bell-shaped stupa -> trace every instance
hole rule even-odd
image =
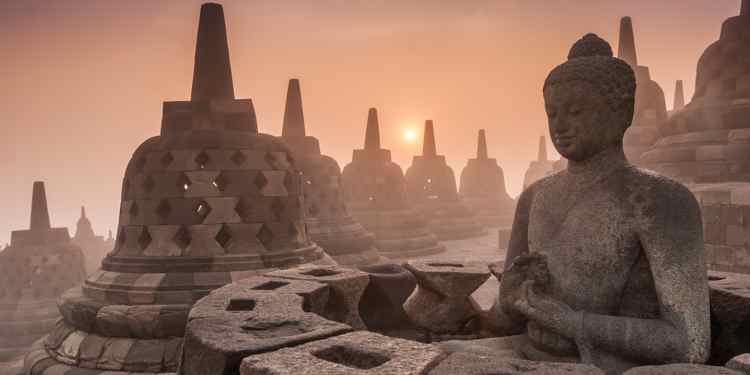
[[[377,247],[382,254],[390,258],[409,258],[435,254],[445,251],[444,247],[438,243],[436,236],[428,229],[424,217],[408,203],[405,193],[405,182],[401,167],[392,161],[390,150],[381,148],[378,116],[375,108],[370,108],[368,115],[364,149],[354,149],[352,162],[345,166],[342,173],[342,183],[347,204],[351,214],[359,220],[365,228],[375,233]]]
[[[454,240],[484,235],[485,231],[470,210],[459,197],[454,172],[447,164],[445,156],[437,154],[433,124],[432,120],[428,120],[425,125],[422,155],[414,156],[412,164],[405,173],[407,197],[427,219],[429,228],[435,233],[440,240]]]
[[[11,245],[0,253],[0,363],[22,358],[29,350],[32,344],[53,330],[60,316],[57,306],[57,299],[68,289],[78,285],[85,279],[84,259],[81,249],[72,243],[67,228],[51,228],[44,183],[35,181],[33,188],[31,211],[30,229],[11,232]],[[4,367],[0,365],[0,373]]]
[[[740,15],[727,19],[723,24],[719,40],[707,47],[697,64],[696,88],[692,101],[680,110],[674,112],[660,130],[661,137],[652,148],[641,157],[646,167],[687,184],[701,203],[708,265],[714,269],[737,272],[750,273],[750,257],[746,246],[750,241],[750,232],[746,229],[750,210],[750,147],[750,73],[747,62],[750,50],[750,0],[743,0]]]
[[[47,338],[42,349],[30,352],[25,365],[35,373],[66,373],[65,366],[95,370],[140,373],[175,372],[189,309],[193,303],[218,287],[271,269],[284,268],[312,262],[332,262],[318,246],[308,239],[303,218],[301,180],[288,147],[277,137],[258,133],[252,101],[234,98],[223,9],[219,4],[208,3],[201,6],[191,101],[164,102],[161,134],[145,141],[134,153],[125,171],[117,237],[114,249],[103,261],[101,269],[89,277],[82,287],[68,290],[59,301],[64,319]]]
[[[655,143],[659,136],[659,129],[667,119],[667,112],[664,93],[661,87],[651,77],[649,68],[638,64],[637,54],[632,19],[628,17],[622,17],[620,25],[620,35],[618,57],[628,63],[635,72],[637,85],[633,121],[626,133],[623,142],[625,153],[630,162],[637,165],[641,165],[641,155]]]
[[[340,184],[341,172],[339,165],[334,159],[321,153],[318,138],[307,135],[304,117],[299,79],[293,79],[289,81],[283,124],[282,138],[292,151],[297,168],[303,173],[303,185],[305,213],[305,222],[307,226],[307,232],[311,239],[320,246],[335,260],[342,265],[367,265],[383,260],[375,247],[375,238],[373,234],[364,229],[362,225],[348,213]]]
[[[504,175],[502,168],[498,165],[497,160],[488,156],[487,144],[485,130],[481,128],[478,135],[477,156],[473,159],[469,159],[466,166],[461,173],[459,193],[461,197],[472,210],[483,225],[505,227],[512,225],[515,209],[515,201],[508,194],[506,190]]]
[[[79,219],[76,224],[76,230],[72,242],[80,247],[84,253],[86,269],[87,273],[92,273],[98,269],[103,258],[113,249],[114,241],[95,234],[92,224],[86,214],[85,207],[82,206]]]

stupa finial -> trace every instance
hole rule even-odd
[[[676,83],[674,98],[673,110],[679,110],[683,108],[684,108],[685,104],[683,81],[681,80],[677,80]]]
[[[234,99],[234,92],[223,8],[220,4],[212,3],[204,3],[201,8],[195,54],[195,60],[191,101],[202,101],[216,99]]]
[[[618,58],[619,58],[627,62],[631,67],[635,68],[638,64],[632,20],[630,17],[622,17],[620,25],[620,30],[618,52]]]
[[[306,132],[303,111],[300,84],[298,79],[290,79],[289,81],[286,102],[286,106],[283,121],[282,137],[302,137],[306,136]]]
[[[537,160],[540,161],[548,161],[546,143],[546,139],[544,136],[540,136],[539,140],[538,149],[538,156]]]
[[[437,154],[436,147],[434,132],[434,126],[432,120],[427,120],[425,124],[423,143],[423,151],[422,156],[434,156]]]
[[[488,153],[486,140],[485,131],[484,129],[480,129],[479,132],[478,136],[477,155],[477,159],[481,160],[485,160],[488,159]]]
[[[30,221],[30,231],[40,231],[49,230],[51,227],[44,182],[36,181],[33,185],[32,203]]]
[[[381,148],[380,142],[379,123],[378,116],[376,108],[370,108],[368,112],[368,116],[366,128],[366,133],[364,149],[367,150],[377,150]]]

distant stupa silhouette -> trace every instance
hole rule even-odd
[[[405,175],[407,196],[427,219],[429,228],[442,240],[449,240],[473,237],[483,235],[485,231],[458,195],[454,172],[446,163],[445,156],[437,154],[433,121],[428,119],[425,124],[422,156],[414,156],[412,164],[407,171]]]
[[[354,149],[352,162],[345,166],[342,173],[342,183],[346,200],[351,213],[369,230],[375,233],[377,246],[382,254],[390,258],[408,258],[434,254],[445,251],[444,247],[438,243],[437,238],[427,227],[424,217],[409,202],[405,193],[405,182],[401,167],[392,161],[390,150],[381,148],[378,114],[376,108],[370,108],[368,112],[364,149]]]
[[[515,209],[515,201],[507,194],[503,171],[496,160],[488,157],[488,151],[485,130],[481,128],[478,135],[476,158],[470,159],[461,174],[459,194],[476,215],[478,220],[486,226],[499,226],[506,227],[512,225]]]
[[[201,6],[191,101],[164,102],[161,135],[148,139],[136,149],[125,171],[118,229],[114,248],[102,262],[102,268],[89,277],[82,287],[70,290],[60,300],[60,308],[65,318],[50,335],[41,351],[34,351],[27,358],[27,369],[44,362],[50,374],[67,372],[66,368],[78,367],[98,371],[113,370],[133,372],[159,373],[176,371],[189,310],[192,304],[216,288],[269,269],[285,268],[312,262],[333,263],[320,248],[307,238],[301,206],[301,178],[292,165],[293,159],[286,145],[275,137],[259,133],[251,100],[235,100],[222,5],[210,3]],[[77,355],[84,350],[88,353],[102,353],[103,359],[80,360]],[[75,341],[61,340],[67,337],[81,338]],[[117,312],[115,318],[108,311]]]
[[[11,232],[11,244],[0,254],[0,362],[17,360],[27,353],[33,343],[53,330],[60,317],[60,313],[57,308],[57,300],[65,290],[81,283],[85,279],[84,258],[80,248],[71,243],[67,228],[51,228],[44,182],[34,182],[33,187],[30,221],[30,229]]]
[[[530,185],[551,173],[555,170],[555,162],[548,160],[547,151],[546,139],[543,135],[539,137],[538,146],[537,159],[531,162],[524,176],[524,189],[528,188]]]
[[[375,236],[366,230],[348,213],[340,184],[341,174],[338,163],[332,158],[321,154],[319,142],[316,138],[307,135],[305,125],[300,84],[299,79],[290,79],[288,87],[287,98],[282,131],[282,138],[289,146],[293,153],[295,164],[303,174],[303,189],[306,214],[305,220],[310,238],[325,250],[334,260],[343,265],[365,265],[379,262],[383,260],[375,247]]]

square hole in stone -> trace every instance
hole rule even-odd
[[[450,267],[461,268],[465,267],[462,264],[458,263],[428,263],[427,265],[431,267],[439,267],[437,268]]]
[[[274,281],[270,281],[256,286],[250,289],[257,290],[275,290],[290,284],[288,282]]]
[[[238,298],[240,299],[231,299],[227,307],[226,306],[226,311],[253,311],[256,305],[256,301],[252,299],[244,299]]]
[[[382,353],[368,351],[354,347],[342,345],[336,345],[331,347],[317,351],[312,354],[319,359],[357,369],[368,370],[382,365],[390,360],[388,356]]]
[[[303,272],[300,274],[317,277],[332,276],[337,275],[343,273],[340,271],[333,270],[329,269],[318,268]]]

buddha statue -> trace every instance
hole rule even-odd
[[[492,339],[491,349],[502,355],[540,361],[579,362],[596,365],[610,374],[619,374],[632,367],[649,364],[705,362],[709,354],[710,334],[708,291],[700,211],[696,200],[686,187],[677,182],[636,167],[628,162],[623,149],[623,136],[633,118],[636,84],[634,72],[628,64],[613,56],[609,43],[589,33],[572,46],[568,61],[552,70],[544,85],[544,97],[550,133],[555,148],[568,162],[566,169],[538,181],[527,188],[519,199],[494,315],[510,333],[515,329],[518,335]]]

